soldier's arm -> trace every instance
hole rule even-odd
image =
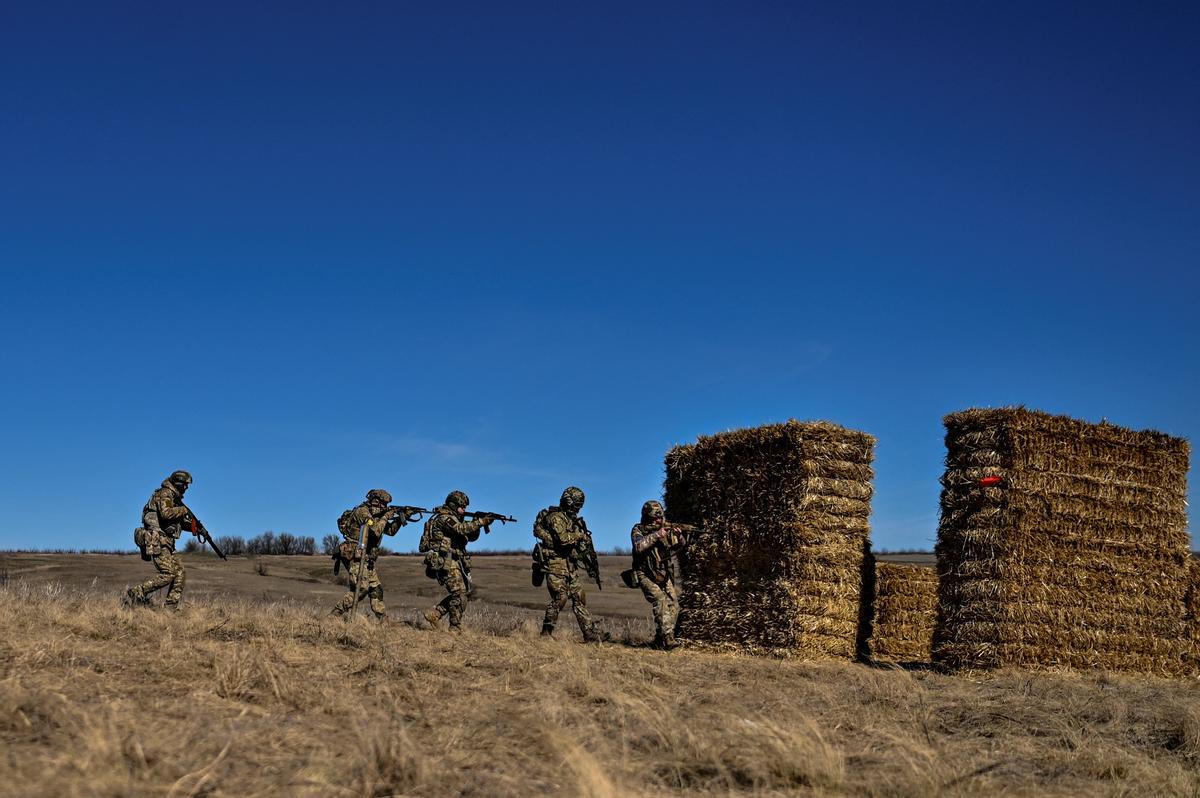
[[[632,541],[634,550],[641,554],[669,536],[670,530],[663,528],[658,529],[652,532],[642,533],[639,527],[635,527],[632,537]]]
[[[381,519],[381,523],[384,523],[383,532],[389,535],[395,535],[401,527],[405,526],[408,522],[407,517],[398,509],[392,509]]]
[[[460,535],[468,542],[472,542],[478,540],[485,525],[484,521],[477,519],[471,520],[458,520],[457,527]]]
[[[554,512],[546,520],[546,524],[550,529],[559,545],[566,547],[573,546],[583,539],[584,528],[582,524],[578,524],[564,513],[560,512]]]
[[[181,504],[177,504],[172,496],[166,495],[165,493],[158,498],[156,509],[161,521],[171,524],[186,519],[190,514],[188,508]]]

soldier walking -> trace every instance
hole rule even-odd
[[[534,524],[534,534],[538,541],[534,548],[535,574],[543,574],[549,594],[541,631],[542,635],[552,635],[561,610],[570,599],[574,614],[586,642],[599,642],[600,638],[586,603],[586,595],[579,576],[580,564],[591,558],[594,563],[594,550],[590,532],[579,513],[586,499],[582,489],[572,486],[563,491],[559,504],[540,511]]]
[[[383,489],[372,489],[366,495],[366,501],[343,513],[337,522],[344,539],[339,551],[342,563],[347,567],[350,578],[349,590],[332,610],[331,615],[341,616],[369,595],[371,609],[379,621],[387,620],[383,589],[376,568],[379,549],[384,535],[393,535],[409,521],[404,508],[390,506],[392,495]],[[362,569],[361,583],[355,585]]]
[[[181,535],[185,524],[193,518],[189,510],[183,503],[183,495],[193,481],[190,472],[179,470],[172,473],[151,496],[143,508],[142,526],[135,530],[135,538],[144,559],[151,560],[158,574],[127,590],[126,599],[131,606],[142,606],[150,604],[149,595],[165,587],[169,587],[164,604],[165,609],[178,610],[186,580],[185,570],[175,551],[176,542]],[[193,525],[192,534],[197,534]]]
[[[631,538],[633,553],[633,578],[641,588],[645,598],[651,604],[656,627],[655,646],[670,650],[680,645],[675,638],[675,629],[679,612],[679,597],[672,554],[685,544],[685,533],[682,527],[670,524],[666,521],[663,507],[660,502],[653,500],[644,503],[641,513],[641,521],[632,527]]]
[[[424,555],[426,575],[437,580],[447,591],[447,595],[437,604],[422,614],[424,618],[432,627],[437,627],[443,617],[448,615],[450,632],[460,632],[463,612],[472,592],[470,581],[470,556],[466,550],[467,544],[478,539],[492,521],[491,517],[483,516],[470,521],[464,518],[470,499],[464,492],[455,490],[447,496],[444,505],[436,507],[425,525],[419,549]]]

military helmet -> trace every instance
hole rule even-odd
[[[392,500],[392,496],[388,491],[381,489],[371,489],[366,495],[367,502],[373,502],[385,504],[390,504]]]
[[[574,486],[570,486],[563,491],[560,500],[560,507],[567,510],[574,511],[581,509],[585,501],[585,493],[579,488]]]
[[[193,480],[192,474],[184,470],[176,470],[168,477],[168,481],[174,484],[187,486],[191,484]]]
[[[642,507],[641,514],[642,523],[647,523],[656,520],[663,519],[665,514],[662,504],[656,500],[645,501]]]
[[[462,491],[455,490],[448,494],[445,501],[447,507],[463,509],[467,507],[470,502],[469,497]]]

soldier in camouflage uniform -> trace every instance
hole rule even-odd
[[[344,513],[339,520],[339,529],[345,541],[341,544],[342,561],[347,567],[350,580],[348,592],[333,609],[331,615],[340,616],[350,610],[365,597],[369,596],[371,609],[379,620],[387,620],[386,609],[383,600],[383,589],[375,567],[383,535],[393,535],[409,521],[400,508],[389,507],[393,497],[386,490],[374,489],[367,493],[365,502]],[[360,564],[365,555],[365,563],[356,601],[355,581],[358,577]],[[365,533],[365,552],[358,549],[360,533]]]
[[[434,578],[447,589],[447,595],[438,604],[423,613],[424,619],[435,628],[444,616],[449,615],[449,629],[454,632],[461,631],[462,616],[470,594],[470,557],[466,550],[467,544],[478,539],[482,531],[491,523],[490,519],[465,520],[464,516],[469,503],[469,497],[462,491],[453,491],[447,497],[444,505],[435,508],[425,526],[419,549],[423,553],[427,576]]]
[[[685,544],[684,532],[680,527],[666,524],[663,506],[657,501],[650,500],[643,504],[640,524],[632,526],[631,535],[634,576],[646,599],[652,606],[656,629],[655,645],[670,650],[679,645],[674,636],[679,610],[679,599],[672,553]]]
[[[586,604],[586,596],[579,574],[580,546],[591,546],[591,536],[585,522],[578,514],[585,501],[583,490],[573,486],[563,490],[559,505],[546,508],[539,513],[534,525],[534,534],[538,541],[534,554],[539,569],[544,575],[550,598],[545,611],[541,634],[552,635],[560,612],[570,599],[573,611],[586,642],[599,642],[600,638]]]
[[[149,594],[165,587],[169,587],[163,608],[178,610],[186,579],[185,570],[175,551],[175,545],[185,526],[193,517],[183,502],[183,495],[193,480],[189,472],[180,470],[172,473],[150,497],[143,509],[141,526],[135,532],[135,540],[142,552],[143,559],[150,559],[159,574],[126,591],[126,601],[133,606],[149,605]]]

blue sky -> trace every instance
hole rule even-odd
[[[492,547],[528,546],[531,517],[569,484],[581,485],[599,546],[622,545],[644,499],[660,494],[664,450],[701,434],[790,418],[828,419],[878,436],[874,539],[877,548],[930,547],[935,537],[944,413],[1014,403],[1195,438],[1200,434],[1196,299],[1200,250],[1200,8],[1192,4],[476,4],[42,4],[0,10],[0,375],[4,454],[0,461],[0,547],[126,547],[146,496],[174,468],[194,471],[190,503],[216,533],[252,535],[267,529],[320,536],[371,487],[387,487],[400,503],[435,504],[452,488],[522,521],[487,538]]]

